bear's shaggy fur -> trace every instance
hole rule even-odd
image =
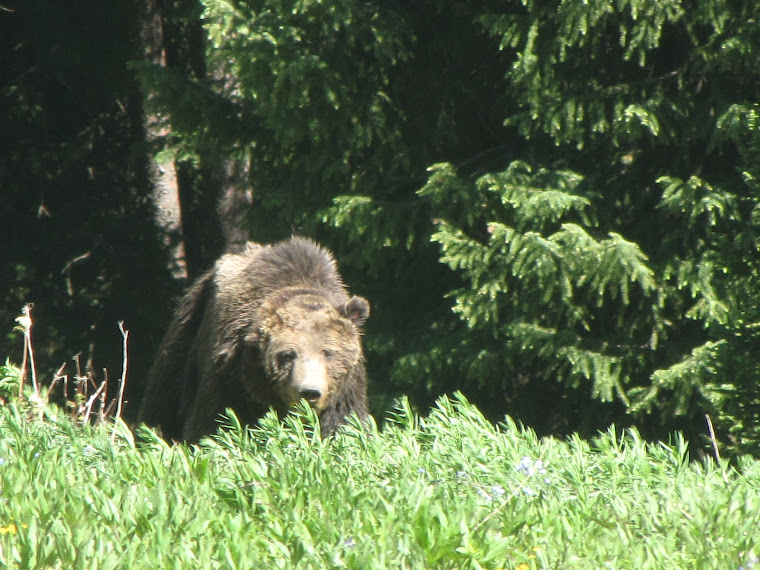
[[[303,398],[318,412],[323,436],[332,434],[352,411],[365,420],[367,416],[366,373],[361,342],[362,326],[369,314],[369,304],[364,298],[348,295],[331,254],[308,239],[295,237],[271,246],[248,243],[242,253],[226,254],[189,288],[176,311],[151,369],[139,416],[141,422],[161,428],[164,437],[192,442],[215,430],[217,417],[226,407],[233,408],[243,423],[253,423],[272,407],[282,414]]]

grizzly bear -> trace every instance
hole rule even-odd
[[[248,243],[242,252],[224,255],[188,289],[175,313],[151,367],[138,421],[159,427],[165,438],[193,442],[215,430],[218,417],[226,408],[232,408],[243,423],[254,424],[270,407],[283,414],[300,400],[306,400],[318,414],[323,437],[332,434],[352,411],[364,420],[368,416],[366,374],[361,339],[363,325],[369,314],[369,302],[361,297],[349,296],[338,272],[333,256],[311,240],[295,237],[270,246]]]

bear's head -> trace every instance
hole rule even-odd
[[[353,296],[344,305],[334,306],[323,294],[305,293],[289,298],[271,310],[261,326],[245,338],[250,352],[256,352],[258,362],[264,368],[266,387],[250,385],[243,379],[254,397],[260,400],[266,394],[264,403],[281,410],[290,408],[304,398],[317,412],[321,412],[332,403],[350,377],[353,370],[363,359],[361,340],[362,327],[369,314],[369,304],[365,298]],[[248,366],[244,365],[244,376]]]

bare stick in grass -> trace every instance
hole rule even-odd
[[[715,457],[719,465],[721,460],[717,441],[711,420],[709,415],[705,414],[706,421]]]
[[[54,375],[49,387],[45,395],[44,400],[44,407],[47,408],[50,398],[50,397],[59,381],[64,380],[64,386],[65,388],[66,380],[67,376],[62,374],[66,364],[62,364]]]
[[[30,303],[25,305],[22,309],[22,315],[15,320],[23,327],[24,335],[24,345],[21,380],[19,384],[19,401],[23,396],[23,390],[28,370],[31,374],[32,384],[35,396],[39,395],[37,382],[33,348],[31,338],[31,329],[32,325],[31,310],[34,305]]]
[[[84,412],[84,406],[87,399],[88,387],[88,377],[83,374],[80,360],[81,352],[72,357],[76,366],[76,371],[74,375],[74,400],[72,408],[72,420],[77,422]]]
[[[103,369],[104,376],[103,389],[100,393],[100,396],[98,414],[97,423],[101,425],[104,421],[106,416],[106,404],[108,388],[108,374],[106,369]]]
[[[105,379],[97,389],[88,399],[84,407],[84,413],[82,421],[82,425],[87,424],[91,415],[92,407],[95,401],[101,394],[105,389],[106,383]]]
[[[708,428],[710,439],[712,444],[715,457],[717,461],[718,466],[721,466],[721,459],[717,439],[715,435],[714,429],[709,414],[705,414],[706,421]],[[721,467],[722,475],[724,482],[728,483],[728,480],[725,469]]]
[[[63,376],[63,382],[64,382],[63,386],[64,400],[63,400],[65,405],[68,405],[69,400],[68,393],[68,374]],[[63,368],[63,366],[62,365],[61,372]]]
[[[119,389],[116,413],[114,417],[114,427],[111,439],[114,440],[118,423],[121,417],[128,364],[128,341],[129,331],[123,328],[124,321],[119,321],[118,326],[123,338],[123,354],[122,373],[119,382]]]
[[[67,376],[63,374],[64,369],[66,365],[64,362],[59,368],[54,375],[53,379],[51,382],[46,399],[46,403],[49,399],[50,395],[53,391],[58,382],[62,380],[64,381],[64,393],[65,395],[67,380]]]
[[[21,375],[19,383],[18,396],[19,403],[23,397],[23,390],[25,383],[27,372],[27,368],[28,352],[26,347],[27,337],[25,331],[24,336],[24,347],[22,360]],[[23,322],[23,316],[16,319],[26,330],[26,328]]]

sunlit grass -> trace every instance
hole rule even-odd
[[[328,441],[320,440],[313,415],[306,407],[282,424],[271,414],[255,430],[245,430],[232,416],[219,434],[194,447],[168,445],[145,428],[136,437],[121,423],[112,439],[112,426],[79,427],[68,419],[31,421],[11,404],[0,409],[0,562],[4,567],[39,568],[495,568],[527,570],[543,568],[759,568],[760,463],[746,459],[738,468],[689,462],[686,446],[677,436],[670,445],[644,443],[634,432],[601,434],[595,441],[540,439],[509,421],[495,427],[463,398],[444,399],[425,417],[418,416],[403,401],[381,431],[352,424]]]

